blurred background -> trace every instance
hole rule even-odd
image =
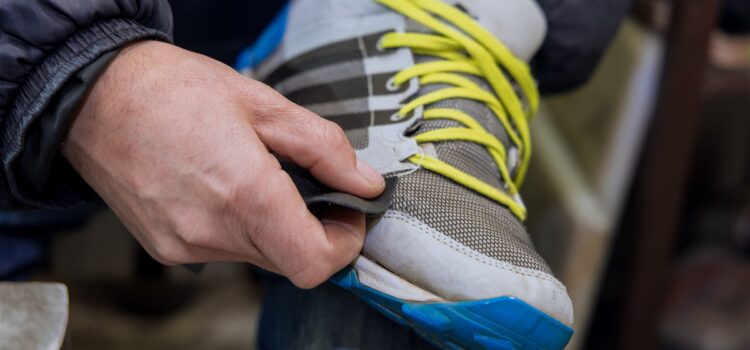
[[[528,227],[538,248],[571,293],[576,313],[576,333],[568,349],[750,349],[750,0],[638,0],[634,4],[590,80],[578,90],[543,99],[543,109],[532,125],[535,154],[523,194],[530,213]],[[253,349],[262,291],[252,267],[239,264],[210,264],[198,275],[183,268],[166,268],[151,260],[106,207],[97,203],[68,212],[0,213],[0,249],[13,255],[0,257],[0,280],[60,281],[68,286],[70,299],[68,333],[74,349]],[[225,32],[259,33],[269,19],[224,22],[223,13],[199,0],[174,1],[177,44],[231,63],[248,39],[235,37],[222,41],[214,40]],[[281,7],[279,2],[257,2],[247,6],[246,16]],[[197,28],[189,17],[200,5],[201,21],[225,24]]]

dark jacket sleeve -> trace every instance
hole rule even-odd
[[[113,52],[128,43],[141,39],[171,40],[172,26],[171,10],[166,0],[6,0],[0,2],[0,163],[0,209],[26,207],[61,208],[77,204],[85,198],[85,187],[60,157],[57,151],[72,111],[98,74],[114,56]]]
[[[536,0],[544,11],[548,24],[547,35],[542,46],[532,62],[532,67],[538,80],[541,94],[553,94],[573,90],[586,82],[594,71],[630,8],[633,0]]]

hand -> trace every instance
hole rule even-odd
[[[366,198],[377,196],[384,188],[383,178],[366,164],[358,161],[341,128],[290,102],[267,86],[242,76],[217,61],[164,43],[145,41],[126,47],[100,77],[81,106],[62,150],[64,156],[111,208],[149,253],[157,260],[167,265],[214,261],[235,261],[248,262],[289,277],[297,286],[305,288],[317,286],[354,259],[362,247],[366,224],[362,214],[339,208],[328,210],[318,219],[309,212],[289,176],[283,171],[271,151],[308,169],[320,181],[333,188]]]

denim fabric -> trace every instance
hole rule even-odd
[[[422,349],[436,349],[409,328],[400,325],[385,317],[349,292],[329,283],[310,290],[302,290],[297,288],[286,279],[275,275],[263,274],[264,298],[258,334],[258,350],[298,349],[327,350],[359,349],[364,350],[401,349],[424,350]]]
[[[0,280],[18,280],[25,279],[25,271],[39,261],[42,257],[42,243],[39,239],[34,237],[14,236],[7,236],[0,233]]]
[[[81,226],[90,217],[92,212],[100,205],[96,203],[86,205],[67,210],[57,211],[37,210],[0,211],[0,280],[14,280],[23,279],[27,272],[40,261],[44,258],[44,247],[50,235],[60,231]]]

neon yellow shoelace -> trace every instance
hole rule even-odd
[[[526,219],[526,209],[518,198],[518,190],[524,179],[531,153],[531,146],[528,123],[538,107],[538,94],[535,82],[526,63],[513,55],[501,42],[469,16],[452,6],[437,0],[376,0],[380,3],[433,30],[437,34],[409,33],[388,33],[381,38],[381,46],[386,49],[409,47],[415,54],[431,56],[442,59],[418,64],[400,71],[392,80],[394,85],[399,86],[417,77],[421,85],[446,84],[451,86],[421,96],[411,101],[400,109],[399,114],[403,119],[417,108],[443,100],[458,98],[474,100],[485,104],[501,122],[510,139],[519,151],[519,164],[515,176],[511,176],[507,163],[507,153],[504,145],[473,118],[460,110],[445,108],[427,109],[422,117],[426,120],[450,120],[465,126],[428,131],[413,137],[417,143],[428,143],[452,141],[464,141],[477,143],[485,147],[496,163],[506,188],[506,193],[434,157],[426,155],[415,155],[409,158],[410,162],[446,177],[506,206],[521,220]],[[486,80],[493,89],[491,93],[460,74],[466,74],[480,77]],[[509,80],[500,67],[512,78],[525,97],[527,109]]]

